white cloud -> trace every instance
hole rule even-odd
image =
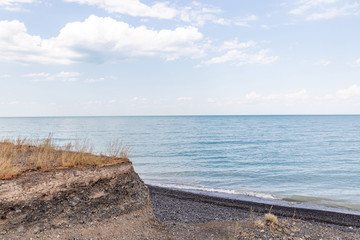
[[[351,103],[359,104],[360,96],[360,86],[355,84],[346,88],[337,90],[334,94],[329,93],[322,96],[310,95],[306,89],[303,89],[296,92],[284,93],[273,93],[266,95],[253,91],[246,94],[242,97],[236,98],[231,98],[219,100],[220,99],[208,99],[207,102],[212,103],[223,105],[232,105],[257,104],[271,104],[280,103],[286,105],[295,105],[300,104],[299,106],[303,104],[307,104],[311,105],[315,104],[320,105],[324,104],[324,106],[331,104],[344,105]]]
[[[55,39],[42,39],[38,36],[33,36],[27,33],[27,30],[24,24],[16,20],[14,21],[0,21],[0,61],[9,62],[34,63],[32,62],[41,63],[54,63],[67,64],[73,62],[71,58],[78,58],[82,55],[76,53],[72,50],[61,45],[61,43]]]
[[[30,78],[32,82],[54,81],[61,81],[66,82],[77,81],[79,76],[80,76],[80,73],[76,72],[63,72],[65,71],[58,73],[54,74],[46,73],[32,73],[23,75],[23,77]]]
[[[307,90],[305,89],[303,89],[299,91],[294,93],[290,93],[272,94],[264,97],[264,99],[269,100],[286,101],[291,101],[308,99],[311,97],[307,94]]]
[[[331,64],[331,61],[324,59],[320,59],[320,60],[315,62],[314,65],[325,66],[327,66]]]
[[[179,8],[179,19],[182,21],[187,22],[193,24],[193,25],[202,26],[207,22],[211,22],[217,24],[224,25],[228,25],[232,22],[228,19],[225,19],[217,16],[223,11],[221,9],[214,7],[198,2],[192,2],[190,5],[182,8]]]
[[[330,19],[341,16],[356,15],[360,15],[360,7],[357,2],[351,3],[343,3],[343,1],[333,0],[302,0],[297,3],[298,7],[290,11],[290,14],[304,16],[306,20],[311,20]]]
[[[307,20],[313,20],[326,19],[330,19],[341,16],[356,15],[358,15],[360,12],[359,4],[356,2],[352,4],[347,4],[342,7],[339,8],[335,7],[327,9],[321,12],[315,13],[310,14],[306,19]]]
[[[190,97],[178,97],[177,100],[178,101],[182,102],[185,101],[190,101],[194,98]]]
[[[286,106],[293,106],[298,104],[302,105],[303,104],[311,104],[325,102],[334,100],[333,96],[329,96],[329,95],[322,97],[313,96],[309,95],[306,89],[303,89],[296,92],[284,93],[274,93],[266,95],[253,91],[248,93],[243,96],[238,97],[234,98],[216,99],[211,98],[207,99],[207,102],[213,104],[220,106],[233,105],[257,105],[261,106],[272,105],[276,105],[278,104]]]
[[[209,60],[202,62],[205,64],[213,64],[230,62],[232,64],[238,66],[246,64],[269,64],[275,62],[278,58],[278,56],[269,56],[268,54],[269,50],[265,49],[263,49],[258,51],[254,51],[251,49],[231,49],[222,55],[218,57],[214,57]]]
[[[355,62],[355,66],[360,66],[360,58],[358,58]]]
[[[302,15],[309,10],[315,7],[322,6],[333,3],[337,2],[337,0],[301,0],[297,2],[298,7],[290,11],[291,14],[298,15]]]
[[[336,94],[339,98],[343,99],[347,99],[355,97],[360,97],[360,86],[358,85],[353,85],[345,89],[341,89],[336,92]]]
[[[239,41],[236,37],[234,40],[226,41],[223,44],[219,49],[221,51],[225,50],[238,49],[242,49],[251,47],[255,47],[256,46],[256,42],[255,41],[239,42]]]
[[[224,63],[228,62],[234,65],[238,66],[246,64],[269,64],[274,62],[279,58],[276,56],[269,56],[268,54],[270,50],[266,49],[258,49],[258,44],[254,41],[240,42],[236,37],[234,40],[226,41],[220,46],[215,49],[219,52],[223,52],[221,56],[214,57],[201,63],[206,64],[211,64]]]
[[[50,76],[52,74],[48,73],[31,73],[27,74],[24,74],[23,77],[36,78],[45,78]]]
[[[215,103],[219,101],[219,99],[217,98],[207,98],[206,102],[207,101],[209,103]]]
[[[134,27],[124,22],[118,21],[109,17],[103,18],[92,15],[84,21],[68,23],[60,32],[58,36],[47,39],[42,39],[38,36],[33,36],[27,33],[25,25],[18,21],[0,21],[0,61],[29,63],[58,64],[68,64],[76,62],[93,62],[102,63],[106,61],[147,56],[153,56],[160,57],[167,60],[173,60],[183,57],[197,58],[205,54],[200,41],[203,37],[196,27],[179,27],[173,30],[166,29],[158,31],[146,28],[146,26]]]
[[[23,4],[27,4],[40,2],[40,0],[1,0],[0,3],[0,9],[6,10],[9,11],[20,11],[24,10],[22,7]]]
[[[61,31],[56,40],[64,44],[73,49],[77,52],[82,54],[84,59],[91,62],[103,62],[112,59],[117,59],[142,56],[159,56],[167,60],[173,60],[183,56],[189,56],[194,57],[202,55],[202,51],[195,43],[202,39],[202,34],[194,27],[179,27],[174,30],[161,30],[159,31],[148,29],[144,26],[137,27],[133,27],[123,22],[117,21],[111,18],[103,18],[92,15],[83,22],[75,22],[67,24]]]
[[[105,81],[105,78],[101,77],[102,78],[98,78],[96,79],[92,78],[84,80],[84,82],[89,83],[101,82]]]
[[[0,102],[1,105],[19,105],[21,102],[17,100],[13,101],[7,102],[3,102],[5,101]]]
[[[235,110],[234,115],[240,109],[243,114],[318,114],[341,113],[359,113],[360,101],[360,85],[354,85],[349,87],[323,95],[311,94],[305,89],[297,91],[279,92],[267,92],[266,94],[254,91],[239,95],[222,98],[216,98],[208,99],[207,106],[211,109],[226,109],[226,112],[230,112]]]
[[[262,95],[256,92],[251,92],[247,94],[246,93],[245,98],[247,100],[251,100],[249,101],[253,100],[256,100],[261,98],[262,96]]]
[[[134,102],[147,102],[147,99],[142,97],[135,97],[131,100]]]
[[[91,100],[86,103],[88,105],[97,105],[102,104],[102,102],[97,100]]]
[[[178,10],[174,9],[175,8],[169,7],[169,2],[158,2],[151,6],[142,3],[138,0],[64,0],[67,2],[72,2],[94,6],[105,9],[108,13],[115,13],[126,14],[131,16],[140,17],[151,17],[163,19],[171,19],[178,15]]]
[[[13,101],[8,103],[10,105],[17,105],[21,103],[18,101]]]
[[[259,18],[255,15],[250,15],[244,18],[237,18],[234,22],[235,25],[240,26],[248,27],[249,26],[249,22],[254,21],[255,21]]]
[[[218,24],[223,25],[230,25],[231,21],[227,19],[221,18],[217,18],[219,19],[215,19],[211,22]]]
[[[80,4],[84,4],[101,8],[110,13],[115,13],[124,14],[136,17],[147,17],[163,19],[175,19],[191,23],[194,25],[201,26],[209,21],[218,24],[224,25],[231,24],[229,20],[216,16],[222,12],[220,9],[195,1],[190,3],[190,5],[182,7],[171,4],[167,1],[159,1],[152,5],[146,4],[138,0],[64,0],[67,2],[72,2]],[[147,21],[145,18],[141,21]]]
[[[5,79],[3,78],[9,78],[11,76],[8,74],[2,74],[4,75],[0,75],[0,79],[1,78]]]

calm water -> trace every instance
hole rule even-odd
[[[254,196],[312,203],[360,210],[360,116],[187,116],[175,117],[74,117],[52,118],[0,118],[0,138],[21,136],[46,137],[51,131],[59,145],[70,140],[89,139],[97,151],[104,151],[107,142],[118,138],[131,147],[131,156],[135,169],[146,182],[153,184],[180,188]]]

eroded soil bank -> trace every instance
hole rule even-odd
[[[64,169],[48,172],[29,172],[16,179],[0,181],[0,233],[3,235],[8,232],[17,231],[26,231],[36,225],[37,229],[60,228],[64,225],[98,221],[115,217],[142,209],[151,209],[150,198],[146,187],[143,182],[135,172],[131,163],[125,163],[101,167],[77,168]],[[152,215],[151,210],[148,214]]]

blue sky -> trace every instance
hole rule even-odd
[[[302,0],[294,1],[260,0],[160,1],[138,0],[0,0],[0,116],[60,116],[125,115],[244,114],[360,114],[360,2],[343,0]]]

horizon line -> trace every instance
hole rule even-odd
[[[69,118],[73,117],[74,118],[79,117],[77,118],[96,117],[198,117],[225,116],[223,117],[230,116],[228,117],[235,116],[360,116],[360,113],[356,114],[172,114],[164,114],[142,115],[56,115],[50,116],[52,115],[46,116],[0,116],[0,118],[64,118],[68,117]]]

